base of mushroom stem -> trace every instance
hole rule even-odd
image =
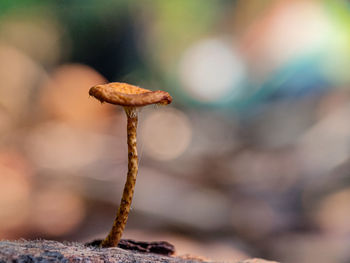
[[[141,241],[137,241],[129,239],[121,239],[118,245],[118,247],[123,249],[130,250],[147,253],[151,253],[169,256],[173,255],[175,252],[175,247],[171,244],[169,242],[163,241],[155,241],[151,242]],[[101,244],[103,240],[96,240],[87,243],[84,245],[89,246],[96,247],[100,247]]]

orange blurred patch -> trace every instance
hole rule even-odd
[[[88,94],[89,88],[97,84],[106,82],[103,76],[93,69],[85,65],[73,64],[68,65],[64,65],[56,69],[52,76],[51,80],[47,82],[44,88],[41,100],[42,105],[49,114],[50,116],[75,126],[88,127],[98,126],[97,123],[103,120],[111,114],[111,107],[104,107],[92,101]]]
[[[53,187],[44,189],[36,193],[33,199],[33,206],[31,210],[31,218],[33,224],[38,231],[46,235],[57,236],[65,234],[72,230],[83,220],[85,213],[85,209],[83,201],[78,195],[69,190],[58,187]]]
[[[31,186],[29,177],[32,173],[32,169],[24,157],[19,153],[13,150],[2,150],[0,153],[0,236],[3,238],[9,238],[16,237],[15,231],[24,226],[29,210],[28,201],[30,196]]]

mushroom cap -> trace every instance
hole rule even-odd
[[[159,91],[153,91],[141,88],[140,87],[125,83],[114,82],[112,83],[97,85],[89,89],[89,94],[97,99],[102,102],[107,102],[113,104],[124,106],[143,106],[151,104],[159,104],[166,105],[172,103],[172,97],[167,92],[158,90]]]

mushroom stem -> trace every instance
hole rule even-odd
[[[117,246],[120,240],[124,230],[128,217],[132,201],[138,170],[138,161],[137,148],[136,144],[137,142],[136,135],[138,116],[136,107],[124,107],[127,117],[127,133],[128,155],[128,169],[127,178],[124,189],[121,201],[116,217],[114,221],[113,226],[105,240],[101,244],[102,247],[113,247]]]

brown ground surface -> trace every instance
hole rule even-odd
[[[105,262],[134,263],[138,262],[143,263],[149,262],[164,263],[211,262],[199,258],[187,256],[188,257],[173,257],[163,256],[151,253],[144,253],[129,251],[119,248],[111,248],[105,249],[85,246],[79,243],[62,243],[54,241],[40,240],[29,241],[23,240],[18,241],[4,241],[0,242],[0,262],[8,262],[23,263],[28,262],[32,263],[41,262],[63,262],[67,263],[72,262]],[[272,263],[274,262],[257,259],[248,259],[250,260],[238,261],[230,261],[237,263]]]

